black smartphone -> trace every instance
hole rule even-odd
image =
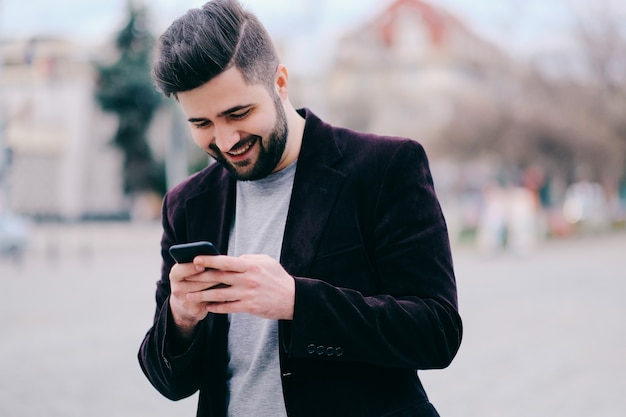
[[[218,251],[212,243],[207,241],[194,242],[174,245],[169,248],[169,253],[177,263],[187,263],[192,262],[195,257],[199,255],[219,255]]]

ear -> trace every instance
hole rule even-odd
[[[283,64],[279,64],[276,71],[275,80],[275,86],[277,94],[284,100],[284,99],[288,98],[288,73],[287,69]]]

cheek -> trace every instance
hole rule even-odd
[[[209,146],[212,142],[212,135],[208,131],[197,129],[191,129],[191,133],[192,139],[196,145],[200,148],[205,151],[209,151]]]
[[[252,134],[265,138],[267,138],[270,133],[272,133],[275,127],[275,115],[269,114],[262,115],[256,115],[248,121],[247,131]]]

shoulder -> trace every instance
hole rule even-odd
[[[201,195],[214,192],[216,188],[220,188],[229,182],[229,176],[226,170],[218,163],[213,163],[200,171],[191,175],[168,191],[165,196],[164,203],[171,208],[175,208],[179,206],[185,205],[187,201]]]
[[[401,153],[404,158],[426,160],[425,152],[421,143],[413,138],[409,138],[369,133],[332,125],[321,120],[306,108],[304,114],[307,121],[307,135],[305,135],[305,142],[314,143],[313,147],[327,148],[330,144],[325,147],[320,144],[325,143],[324,138],[329,138],[344,159],[355,162],[363,162],[380,160],[389,162],[396,154]]]
[[[400,169],[407,166],[428,166],[428,161],[425,150],[421,143],[414,139],[402,137],[373,134],[342,128],[334,128],[337,146],[341,150],[346,163],[363,164],[369,169],[376,170],[387,170]]]
[[[408,151],[418,151],[423,152],[423,147],[417,140],[410,138],[383,135],[370,133],[366,133],[345,128],[334,127],[335,135],[340,147],[351,148],[359,148],[367,153],[371,150],[394,153],[401,149]]]

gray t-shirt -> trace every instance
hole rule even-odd
[[[228,417],[277,417],[286,416],[280,373],[278,338],[278,322],[253,316],[248,314],[231,314],[229,318],[230,324],[228,338],[229,361],[228,368]],[[296,162],[288,167],[261,180],[237,183],[235,222],[230,237],[228,255],[237,256],[244,254],[265,254],[279,260],[286,220],[296,167]]]

